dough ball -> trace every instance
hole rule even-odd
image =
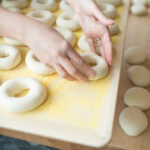
[[[127,63],[132,64],[139,64],[143,63],[146,59],[146,54],[145,50],[142,49],[138,47],[131,47],[125,51],[125,59]]]
[[[138,16],[142,15],[145,15],[147,11],[146,7],[143,5],[139,4],[135,4],[133,5],[132,5],[131,9],[131,13],[135,15],[140,15]]]
[[[133,4],[137,4],[146,5],[148,4],[148,0],[133,0]]]
[[[134,85],[142,87],[148,87],[150,84],[150,72],[147,68],[143,66],[136,65],[131,67],[128,69],[128,77],[129,79]]]
[[[128,89],[125,94],[124,97],[124,103],[128,106],[133,106],[137,107],[142,110],[144,111],[150,108],[150,92],[147,90],[143,88],[138,87],[134,87],[129,89]]]
[[[122,129],[127,135],[132,136],[137,136],[141,134],[142,134],[147,127],[148,125],[148,120],[146,116],[140,109],[133,107],[127,107],[129,108],[125,108],[121,113],[119,117],[119,123]]]

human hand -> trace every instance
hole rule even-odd
[[[98,49],[101,54],[103,58],[105,58],[109,65],[111,66],[112,64],[112,42],[109,33],[108,29],[108,25],[112,25],[115,23],[111,20],[106,18],[101,11],[94,0],[67,0],[72,6],[73,7],[79,22],[86,36],[91,50],[95,53],[97,53],[96,51],[95,40],[97,40],[97,45]]]
[[[29,37],[27,34],[27,40],[26,42],[28,45],[33,51],[33,52],[38,59],[46,65],[56,70],[56,71],[60,76],[69,80],[76,80],[76,79],[84,81],[88,81],[88,78],[91,77],[95,76],[95,74],[91,67],[89,66],[73,48],[56,30],[49,26],[45,24],[40,22],[34,21],[33,25],[29,27],[31,28],[31,29],[29,33]]]

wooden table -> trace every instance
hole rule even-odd
[[[114,126],[114,130],[112,140],[110,144],[106,147],[98,150],[149,150],[150,148],[150,128],[147,129],[141,136],[135,137],[130,137],[124,134],[124,133],[121,129],[118,123],[118,117],[121,111],[124,107],[126,107],[123,102],[123,96],[125,92],[128,88],[132,86],[132,85],[128,80],[126,75],[126,71],[129,66],[123,61],[122,70],[120,84],[118,98],[118,102],[116,112],[116,116]],[[125,49],[131,46],[135,45],[140,46],[145,49],[147,50],[148,54],[149,60],[147,60],[145,64],[150,70],[150,21],[149,16],[139,17],[135,17],[137,16],[130,15],[128,24],[127,33],[125,44]],[[59,141],[53,139],[49,139],[42,137],[41,137],[34,135],[26,134],[21,132],[9,130],[4,129],[0,128],[0,134],[25,140],[53,147],[59,148],[65,150],[94,150],[94,148],[87,147],[70,143]],[[150,111],[146,112],[146,113],[149,118],[149,122],[150,120]]]

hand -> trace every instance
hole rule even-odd
[[[95,40],[99,39],[98,40],[97,43],[98,49],[100,52],[103,58],[105,58],[109,65],[111,66],[112,64],[112,44],[108,29],[108,25],[112,25],[115,23],[109,19],[106,18],[101,11],[97,5],[94,0],[67,0],[73,7],[75,11],[76,15],[85,34],[91,50],[95,53],[96,53]]]
[[[91,67],[81,58],[79,54],[77,54],[71,45],[55,30],[51,27],[43,23],[38,22],[34,21],[34,25],[30,26],[31,30],[30,31],[28,36],[27,34],[27,42],[28,46],[32,49],[36,57],[42,62],[49,67],[50,67],[56,70],[56,71],[60,76],[69,80],[76,80],[76,79],[84,81],[88,81],[88,77],[93,77],[95,74]]]

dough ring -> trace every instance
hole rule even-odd
[[[67,40],[73,47],[75,43],[76,42],[76,38],[74,34],[72,34],[74,33],[69,30],[64,28],[57,27],[55,28],[57,31],[58,32],[65,38],[63,39]]]
[[[7,111],[14,112],[25,112],[33,109],[37,107],[45,100],[47,93],[47,92],[45,88],[38,80],[31,78],[18,78],[10,80],[9,80],[4,83],[0,88],[0,97],[1,97],[0,101],[0,105],[4,107]],[[16,95],[24,91],[25,90],[29,90],[29,91],[25,96],[21,97],[16,97]]]
[[[133,2],[131,3],[136,4],[147,5],[148,4],[148,0],[133,0]]]
[[[111,36],[118,34],[119,30],[119,28],[117,24],[118,23],[114,23],[114,25],[108,26],[109,32]]]
[[[0,44],[0,58],[1,56],[0,61],[0,70],[8,70],[12,69],[17,66],[20,62],[21,60],[21,55],[19,51],[16,47],[9,45],[4,44]]]
[[[55,19],[56,20],[54,15],[52,15],[54,14],[46,10],[34,10],[36,11],[32,11],[27,14],[27,16],[33,18],[31,19],[35,19],[42,22],[49,23],[51,25],[53,25],[55,23]]]
[[[90,65],[91,65],[93,70],[95,71],[96,75],[94,78],[90,78],[90,80],[98,80],[104,78],[109,72],[109,68],[105,60],[101,57],[91,52],[85,52],[87,53],[82,53],[80,54],[83,59]]]
[[[37,59],[33,53],[32,51],[29,51],[26,56],[25,61],[28,68],[33,72],[40,75],[49,75],[54,73],[55,71],[45,65],[38,60]]]
[[[57,18],[56,22],[57,26],[69,29],[72,31],[76,31],[76,30],[80,29],[80,27],[79,23],[76,18],[74,13],[72,12],[66,12],[62,14]]]
[[[105,16],[109,18],[114,19],[116,18],[116,14],[117,14],[115,6],[112,5],[107,3],[103,3],[99,2],[100,3],[97,3],[99,7]]]
[[[31,4],[31,8],[37,10],[41,10],[42,9],[51,11],[55,11],[57,8],[57,4],[55,0],[32,0]]]
[[[19,8],[26,8],[28,5],[28,0],[3,0],[2,2],[2,6],[6,8],[14,7]]]
[[[133,84],[140,87],[148,87],[150,84],[150,71],[145,67],[136,65],[131,67],[128,69],[128,77]]]
[[[103,3],[101,2],[106,3],[107,3],[111,4],[115,6],[119,6],[122,5],[122,0],[96,0],[97,3]]]
[[[140,48],[138,47],[132,47],[128,49],[125,51],[125,58],[127,63],[135,65],[135,64],[139,64],[143,63],[146,59],[146,52]]]
[[[145,15],[147,11],[146,7],[143,5],[139,4],[135,4],[133,5],[132,5],[131,9],[131,13],[135,15],[140,15],[138,16],[142,15]]]
[[[69,12],[67,11],[71,12],[69,11],[74,11],[72,7],[64,0],[62,0],[59,5],[60,5],[61,10],[65,12]]]
[[[127,135],[132,136],[137,136],[141,134],[142,134],[147,127],[148,125],[148,120],[146,116],[140,109],[133,107],[128,107],[124,109],[120,114],[119,119],[119,123],[122,129]]]
[[[143,88],[135,87],[128,89],[125,94],[124,97],[124,103],[128,106],[132,106],[137,107],[142,110],[144,111],[149,109],[150,107],[150,92],[147,90]]]
[[[9,9],[9,11],[17,13],[21,13],[21,10],[19,8],[11,7],[12,8],[7,8],[8,11]]]

